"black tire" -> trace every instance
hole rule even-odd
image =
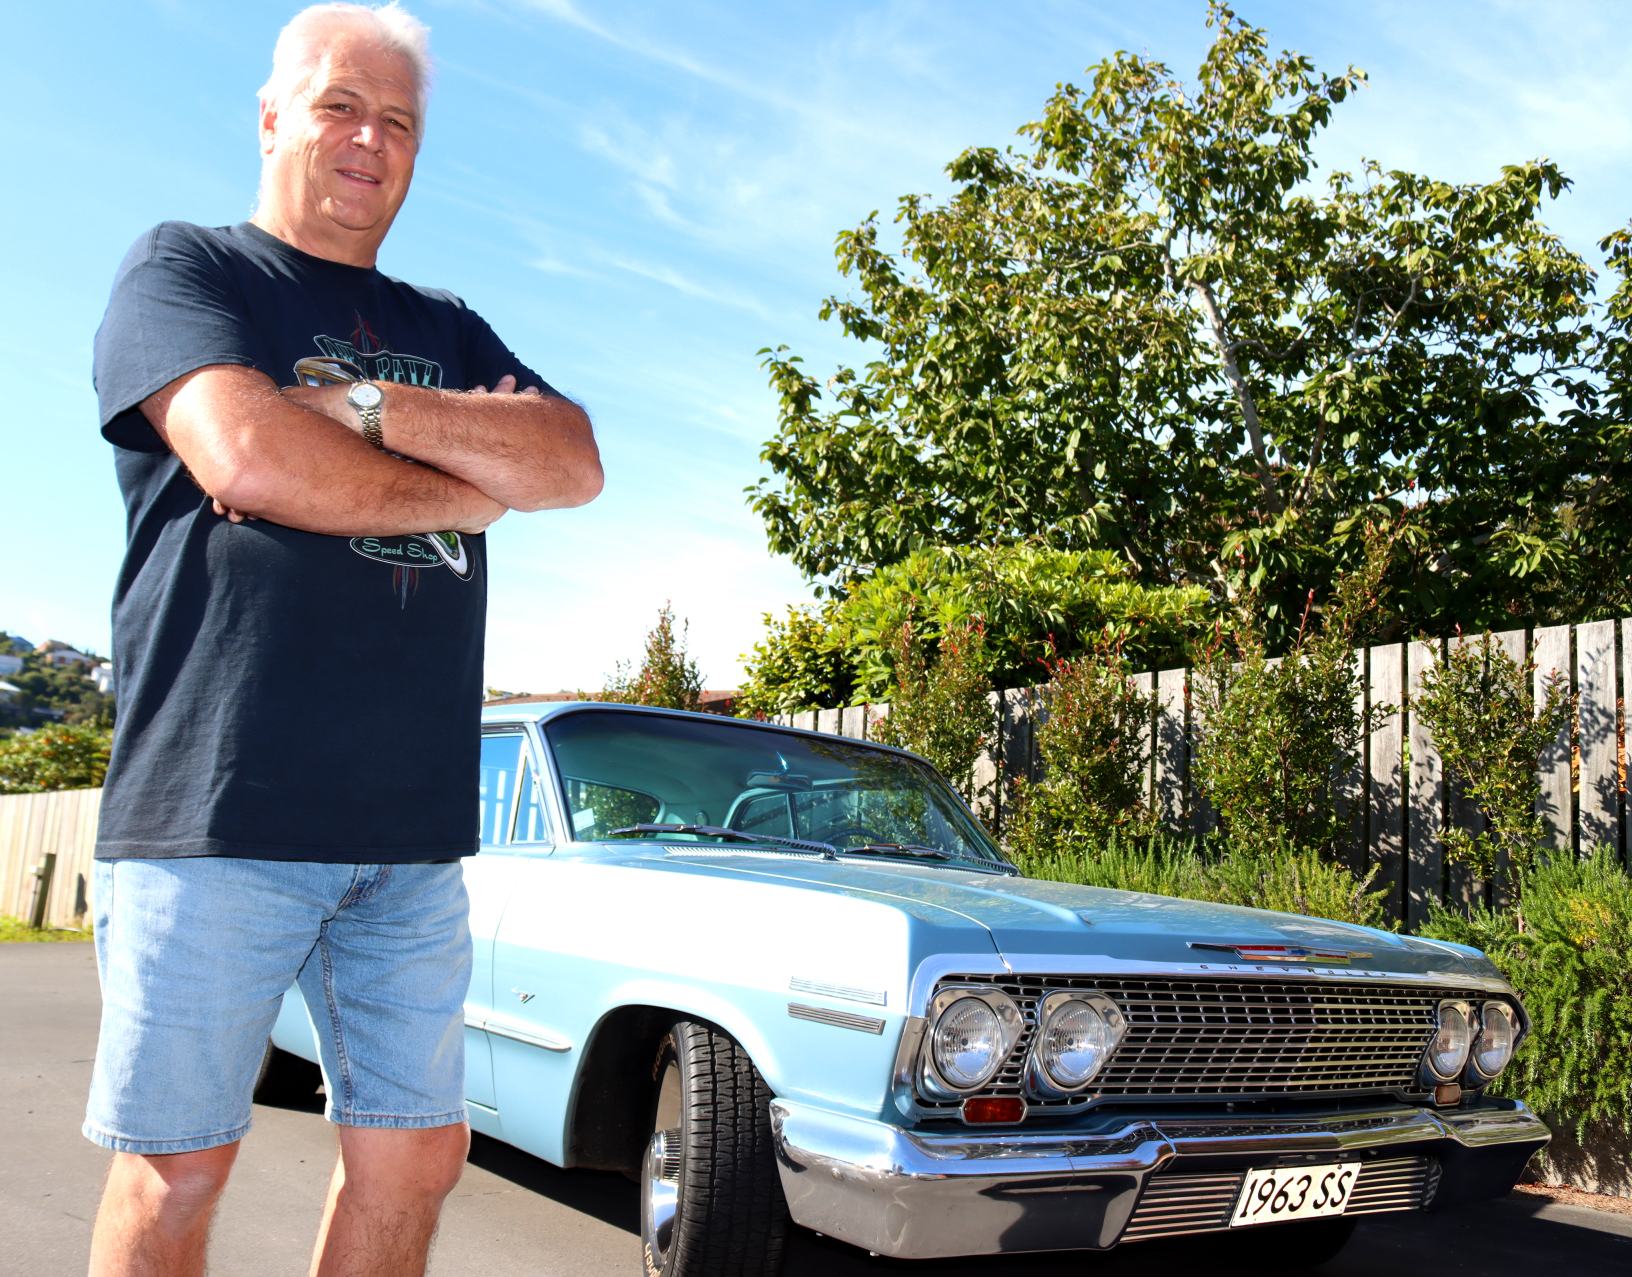
[[[268,1040],[254,1085],[253,1101],[266,1105],[296,1107],[307,1104],[323,1084],[319,1065],[276,1047]]]
[[[708,1024],[683,1021],[675,1024],[662,1042],[653,1066],[652,1131],[641,1173],[643,1263],[647,1277],[775,1277],[782,1268],[789,1219],[774,1154],[769,1108],[773,1096],[745,1051],[734,1040]]]
[[[1357,1223],[1355,1217],[1336,1217],[1278,1224],[1239,1230],[1229,1240],[1228,1262],[1239,1271],[1299,1272],[1316,1267],[1334,1258],[1348,1243]]]

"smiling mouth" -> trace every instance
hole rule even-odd
[[[352,170],[337,170],[340,175],[351,179],[375,185],[380,185],[380,179],[367,174]]]

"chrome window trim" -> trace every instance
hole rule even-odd
[[[948,985],[937,991],[930,1001],[926,1016],[927,1026],[925,1046],[920,1055],[919,1084],[925,1094],[948,1100],[976,1093],[984,1087],[1012,1053],[1025,1027],[1024,1018],[1017,1004],[1004,990],[978,985]],[[954,1004],[968,998],[984,1002],[996,1015],[1002,1036],[999,1050],[995,1053],[991,1067],[975,1082],[961,1087],[944,1078],[935,1062],[933,1046],[934,1027],[944,1012]]]

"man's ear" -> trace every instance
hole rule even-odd
[[[278,107],[275,102],[263,99],[259,105],[259,138],[261,154],[268,155],[274,150],[278,115]]]

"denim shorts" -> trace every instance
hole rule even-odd
[[[459,863],[362,865],[197,857],[98,861],[95,866],[95,937],[103,997],[101,1032],[83,1134],[102,1147],[136,1154],[186,1153],[239,1141],[250,1127],[254,1081],[284,995],[297,982],[313,1022],[328,1097],[326,1116],[338,1125],[425,1129],[464,1122],[464,1005],[473,964],[467,898]]]

